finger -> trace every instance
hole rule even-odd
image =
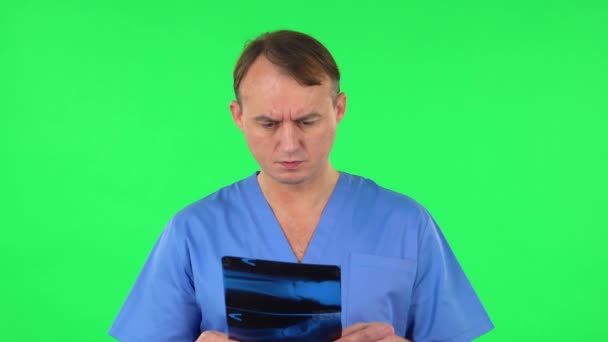
[[[358,323],[343,329],[342,334],[342,336],[347,336],[361,330],[365,329],[369,324],[367,323]]]
[[[394,336],[394,330],[392,326],[388,324],[384,323],[371,323],[373,324],[368,324],[362,329],[356,331],[348,335],[344,336],[336,341],[343,342],[360,342],[381,341],[385,338]]]
[[[383,339],[377,342],[412,342],[402,337],[394,335],[383,338]]]
[[[237,341],[229,339],[227,335],[216,331],[204,331],[197,339],[195,342],[229,342],[227,341],[233,342],[237,342]]]
[[[389,336],[375,342],[411,342],[411,341],[399,336]]]

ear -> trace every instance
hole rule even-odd
[[[346,108],[346,94],[344,93],[339,93],[335,101],[336,119],[336,123],[339,123],[343,118],[345,114]]]
[[[242,110],[241,106],[237,101],[233,100],[234,101],[231,101],[229,106],[232,116],[233,120],[242,132],[243,128],[242,115]]]

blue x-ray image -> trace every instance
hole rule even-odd
[[[243,342],[261,342],[290,341],[294,342],[315,341],[333,341],[339,338],[341,333],[341,296],[340,267],[332,265],[318,265],[278,262],[227,256],[222,258],[224,278],[226,309],[230,338]]]

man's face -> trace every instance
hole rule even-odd
[[[231,101],[230,108],[234,121],[244,134],[250,150],[260,166],[262,173],[283,184],[303,184],[320,176],[329,169],[329,154],[334,141],[337,123],[343,118],[346,99],[344,94],[339,95],[334,104],[333,83],[326,77],[319,86],[302,86],[293,78],[285,74],[276,66],[263,57],[259,57],[252,65],[241,82],[240,91],[241,104]]]

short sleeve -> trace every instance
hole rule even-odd
[[[418,268],[415,279],[411,305],[409,311],[406,338],[415,342],[469,342],[493,329],[493,325],[485,310],[438,226],[429,214],[425,211],[425,217],[418,243]]]
[[[181,342],[192,342],[198,337],[201,312],[196,302],[186,234],[176,226],[175,220],[171,220],[162,233],[155,245],[125,302],[111,328],[108,334],[123,342],[164,342],[168,341]]]

